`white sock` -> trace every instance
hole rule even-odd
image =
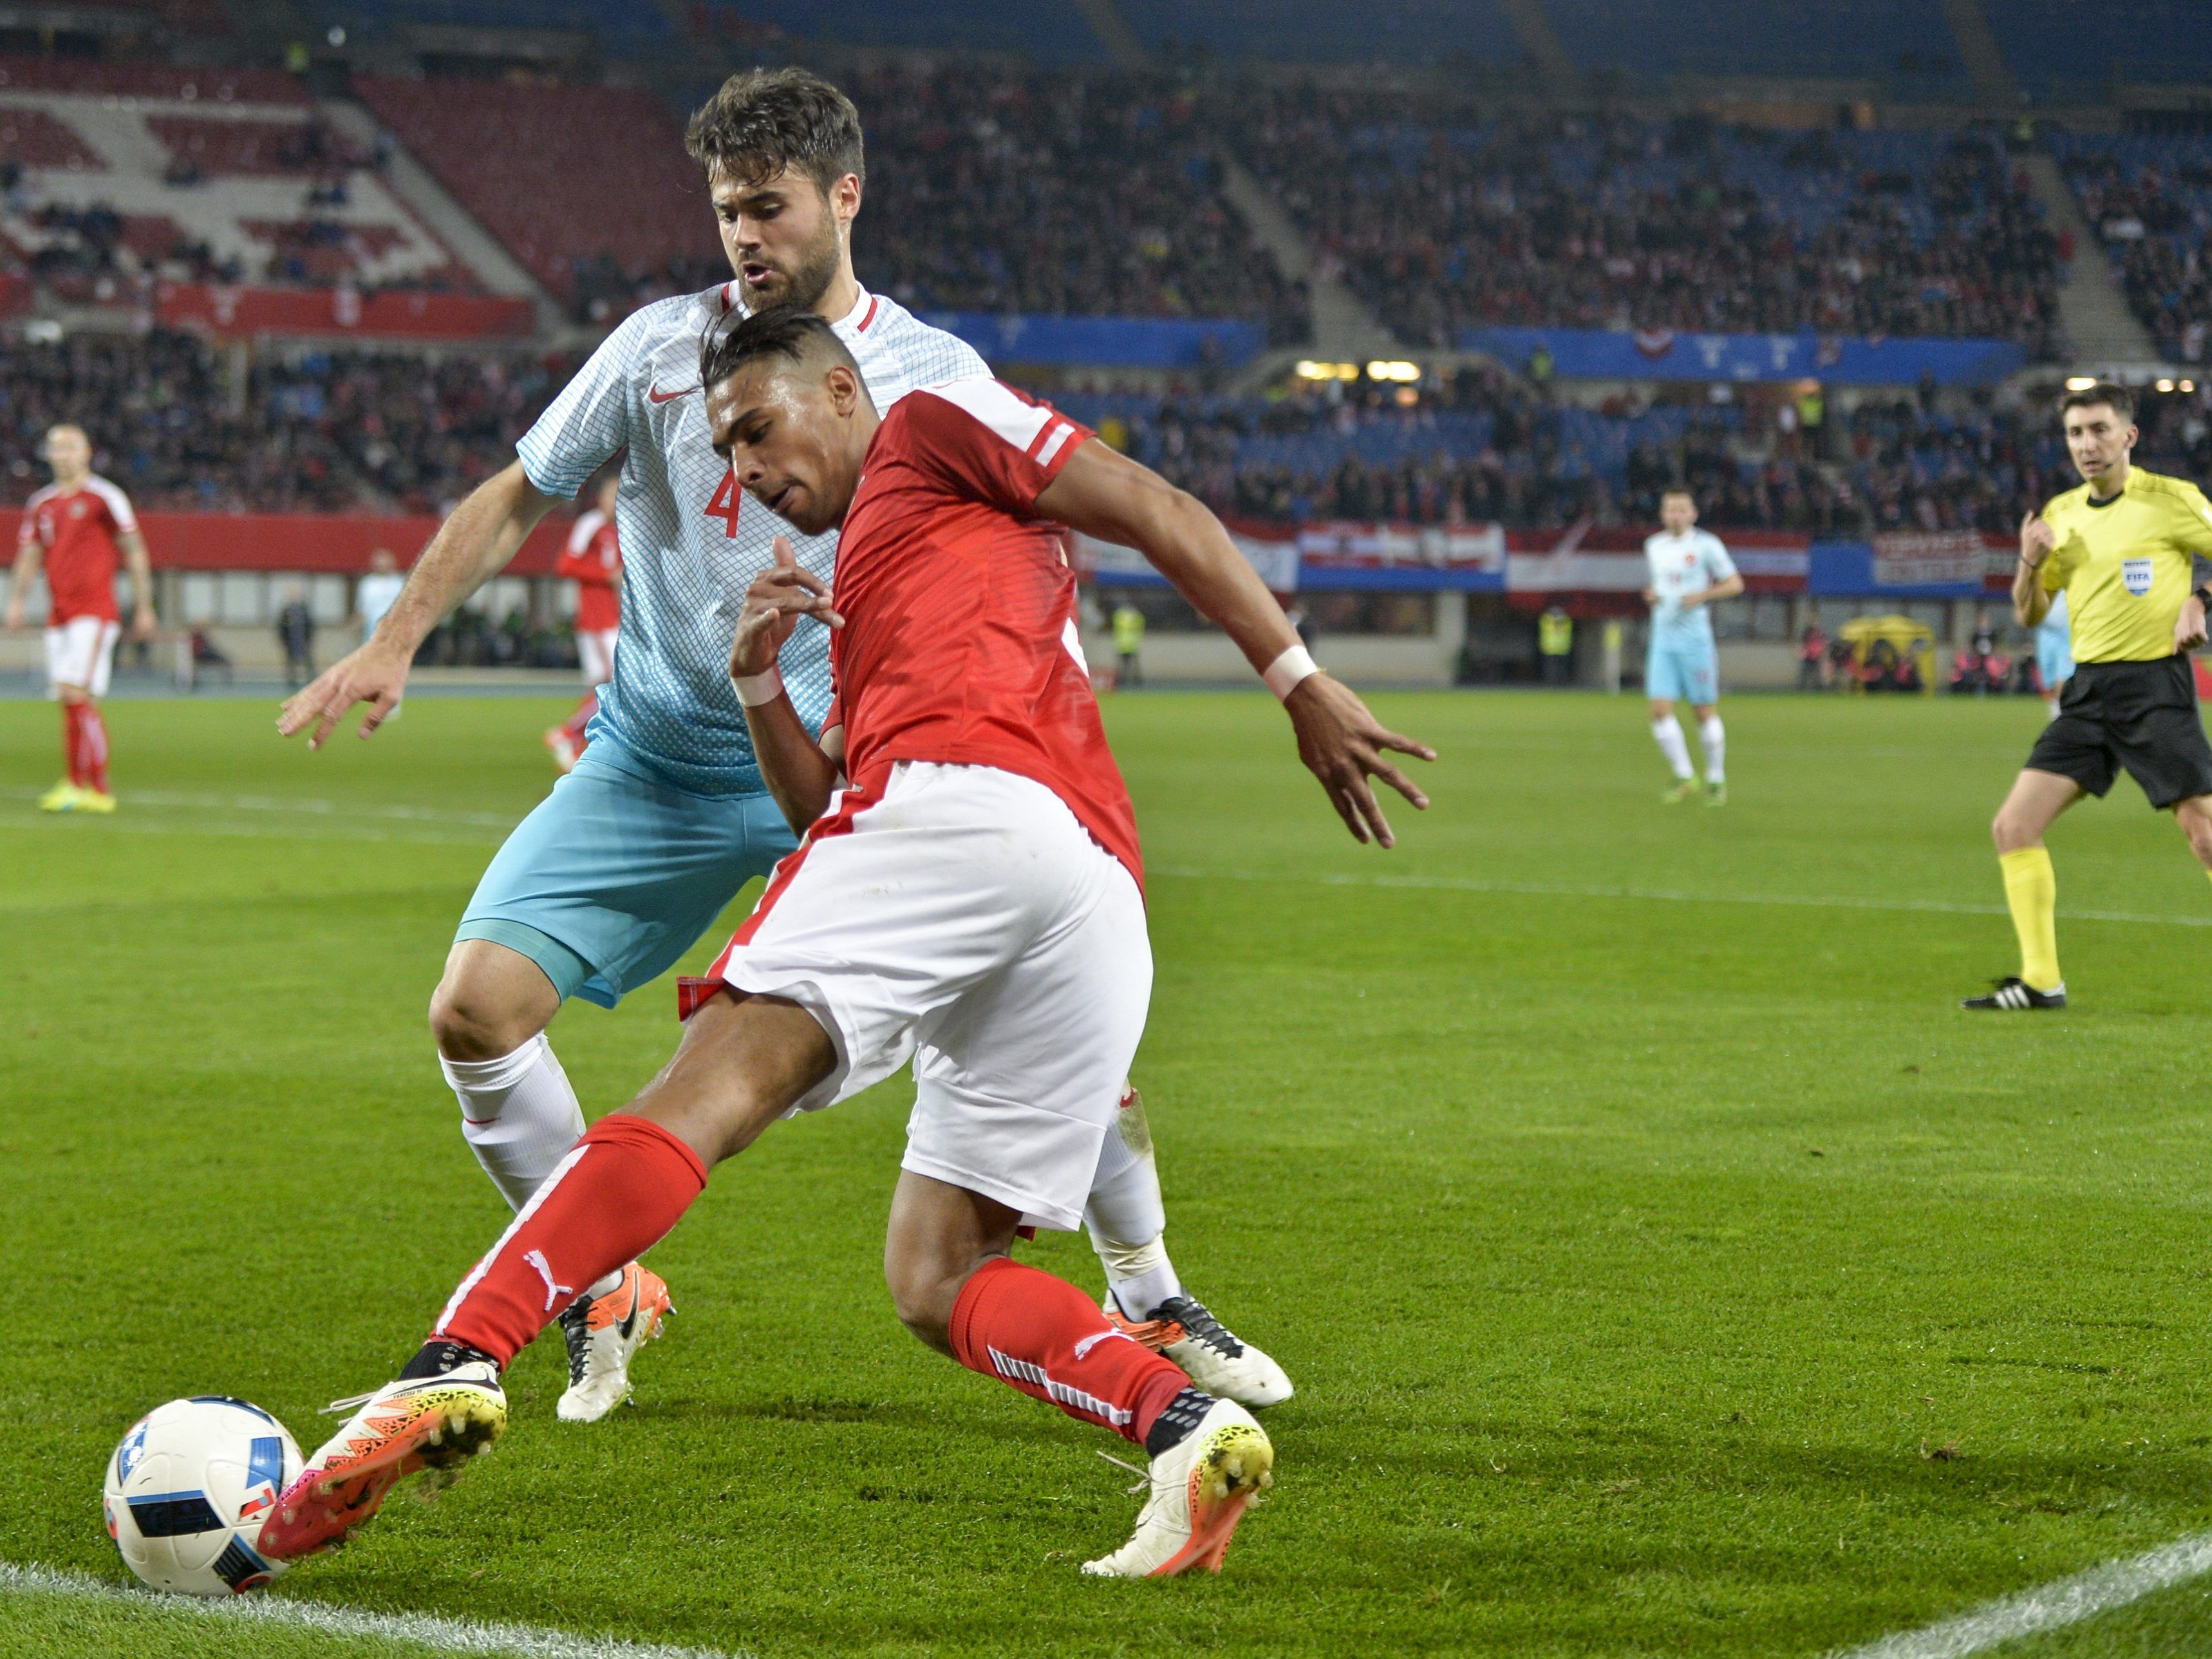
[[[1127,1318],[1140,1321],[1162,1303],[1181,1293],[1181,1285],[1164,1244],[1164,1209],[1155,1162],[1139,1107],[1126,1110],[1121,1117],[1136,1116],[1133,1126],[1119,1120],[1105,1138],[1085,1214],[1085,1228],[1105,1270],[1112,1297]],[[1125,1126],[1143,1144],[1141,1152],[1132,1146]]]
[[[1705,763],[1705,778],[1710,784],[1724,781],[1725,734],[1723,723],[1717,713],[1701,723],[1699,734]]]
[[[479,1162],[512,1206],[520,1210],[583,1133],[586,1127],[577,1097],[545,1036],[541,1033],[507,1056],[480,1061],[456,1060],[440,1055],[441,1068],[460,1104],[465,1134]]]
[[[1679,781],[1689,781],[1693,775],[1685,735],[1678,720],[1671,714],[1653,722],[1651,733]]]

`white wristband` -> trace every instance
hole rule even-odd
[[[773,702],[784,694],[784,684],[778,666],[773,665],[767,670],[757,675],[732,678],[741,705],[747,708],[758,707]]]
[[[1263,672],[1263,678],[1279,700],[1286,700],[1292,690],[1307,678],[1322,671],[1307,648],[1302,645],[1295,645],[1285,650]]]

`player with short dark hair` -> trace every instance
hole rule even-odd
[[[64,422],[48,430],[44,450],[54,482],[31,495],[24,508],[4,624],[11,632],[23,626],[26,595],[43,568],[50,597],[45,641],[50,693],[61,702],[66,775],[39,800],[41,811],[112,814],[116,804],[108,782],[109,737],[98,704],[107,690],[121,620],[113,588],[119,562],[127,568],[133,591],[133,638],[150,641],[155,629],[155,613],[149,556],[131,502],[120,488],[92,471],[93,447],[82,427]]]
[[[1663,529],[1644,542],[1649,578],[1644,596],[1651,611],[1644,681],[1654,736],[1676,780],[1662,799],[1672,805],[1693,798],[1698,787],[1674,704],[1678,699],[1690,702],[1698,717],[1705,766],[1705,799],[1711,806],[1726,804],[1724,728],[1718,714],[1717,652],[1711,619],[1710,604],[1742,592],[1744,582],[1722,542],[1698,527],[1696,498],[1686,488],[1667,489],[1660,505]]]
[[[457,1465],[505,1429],[501,1370],[555,1315],[564,1291],[621,1265],[666,1235],[701,1193],[714,1164],[744,1150],[781,1115],[835,1106],[913,1061],[917,1088],[884,1256],[897,1315],[918,1339],[963,1364],[1146,1448],[1152,1493],[1129,1542],[1085,1570],[1127,1577],[1218,1568],[1246,1504],[1271,1479],[1274,1449],[1250,1416],[1118,1328],[1075,1286],[1011,1258],[1020,1227],[1078,1225],[1143,1025],[1152,978],[1136,823],[1077,646],[1076,580],[1061,553],[1060,526],[1138,550],[1235,642],[1285,704],[1304,760],[1357,839],[1393,844],[1370,778],[1427,803],[1383,751],[1433,752],[1379,726],[1358,696],[1321,671],[1213,514],[1053,409],[982,376],[916,390],[879,415],[849,341],[805,308],[785,307],[740,321],[705,355],[706,420],[746,494],[806,536],[842,529],[836,592],[787,545],[750,589],[728,668],[766,777],[795,800],[848,779],[709,972],[716,989],[692,1014],[674,1059],[629,1108],[595,1124],[456,1290],[428,1341],[396,1381],[374,1392],[278,1500],[260,1545],[280,1559],[321,1548],[366,1519],[410,1468]],[[802,623],[832,628],[833,711],[822,721],[800,714],[778,663]]]
[[[525,1206],[585,1132],[581,1107],[544,1030],[572,996],[606,1006],[673,966],[751,877],[768,874],[795,842],[763,781],[727,672],[729,640],[752,578],[772,565],[775,538],[788,535],[801,564],[826,580],[836,555],[836,532],[804,532],[742,493],[708,434],[700,376],[702,334],[756,310],[792,307],[818,315],[850,349],[877,408],[890,409],[915,389],[988,375],[975,350],[859,283],[850,256],[864,174],[860,117],[841,91],[805,70],[789,69],[733,75],[691,120],[687,143],[704,170],[733,282],[643,307],[618,326],[518,444],[519,461],[480,487],[442,526],[371,640],[287,703],[278,729],[321,743],[355,702],[368,702],[365,737],[398,704],[415,652],[431,628],[504,567],[544,514],[623,453],[614,508],[624,571],[619,647],[581,757],[491,860],[464,915],[429,1012],[441,1066],[471,1149],[511,1206]],[[1183,1285],[1163,1243],[1165,1214],[1141,1105],[1133,1091],[1097,1166],[1087,1228],[1129,1327],[1232,1396],[1261,1406],[1288,1397],[1291,1383],[1271,1358],[1226,1329]],[[670,1305],[666,1285],[635,1261],[571,1290],[562,1319],[572,1379],[556,1409],[568,1420],[598,1420],[629,1396],[630,1361]],[[828,633],[810,619],[789,640],[783,665],[802,716],[817,726],[830,701]]]
[[[2100,384],[2068,392],[2058,409],[2070,455],[2084,482],[2023,519],[2012,594],[2017,620],[2032,629],[2042,621],[2055,593],[2065,594],[2075,665],[2056,716],[2044,729],[1991,826],[2022,957],[2020,971],[1961,1005],[1969,1010],[2015,1012],[2063,1009],[2068,998],[2055,944],[2055,873],[2042,836],[2052,821],[2086,793],[2103,797],[2122,768],[2136,779],[2154,808],[2172,810],[2198,860],[2212,872],[2212,752],[2200,718],[2190,652],[2205,641],[2208,589],[2192,586],[2197,561],[2212,554],[2212,506],[2197,485],[2134,466],[2134,399],[2125,387]]]

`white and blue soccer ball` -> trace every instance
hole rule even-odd
[[[106,1467],[103,1505],[106,1524],[126,1565],[141,1581],[160,1590],[204,1597],[226,1597],[264,1586],[281,1573],[286,1564],[264,1558],[256,1547],[264,1521],[273,1510],[276,1498],[301,1473],[302,1456],[292,1437],[274,1417],[242,1400],[212,1395],[172,1401],[143,1417],[125,1435]]]

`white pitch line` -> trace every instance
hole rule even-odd
[[[171,1596],[94,1579],[85,1574],[0,1562],[0,1595],[63,1596],[135,1608],[184,1620],[203,1619],[304,1629],[327,1636],[408,1643],[443,1653],[516,1656],[516,1659],[746,1659],[744,1654],[580,1635],[545,1627],[412,1613],[382,1613],[259,1593],[220,1601]]]
[[[2111,1563],[1988,1603],[1981,1608],[1917,1630],[1893,1634],[1868,1644],[1832,1654],[1829,1659],[1964,1659],[2020,1638],[2075,1625],[2212,1571],[2212,1533],[2191,1535],[2133,1558]]]
[[[2007,907],[1929,900],[1891,899],[1845,896],[1702,893],[1668,890],[1500,881],[1468,878],[1334,872],[1288,876],[1249,870],[1213,870],[1174,866],[1152,866],[1148,873],[1168,878],[1265,884],[1389,888],[1508,895],[1790,908],[1817,908],[2008,917]],[[2061,920],[2212,928],[2212,916],[2184,916],[2088,910],[2060,910]]]
[[[233,811],[299,813],[326,817],[374,818],[512,830],[518,821],[514,815],[392,804],[349,803],[326,799],[224,795],[169,791],[131,789],[123,797],[127,804],[156,807]],[[42,791],[18,788],[0,791],[0,799],[34,799]]]

